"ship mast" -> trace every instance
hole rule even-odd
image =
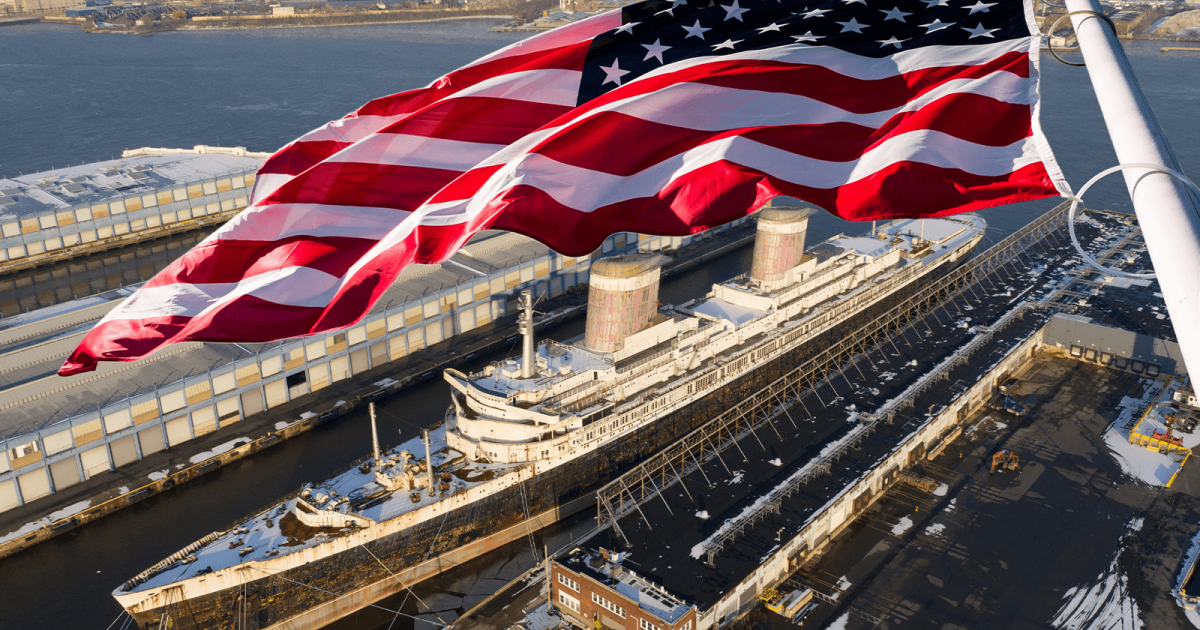
[[[533,305],[532,294],[530,290],[523,290],[520,295],[519,305],[522,310],[519,321],[519,331],[523,338],[521,378],[525,379],[532,378],[534,374],[535,358],[535,344],[533,324]]]
[[[376,422],[376,416],[374,403],[370,402],[369,407],[373,444],[373,451],[376,470],[379,470],[381,463],[381,459]]]

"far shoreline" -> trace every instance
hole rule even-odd
[[[205,26],[189,25],[169,30],[140,33],[136,31],[111,31],[115,34],[119,33],[132,34],[148,34],[174,32],[188,32],[234,30],[255,30],[309,28],[322,28],[359,26],[426,23],[459,20],[484,19],[494,19],[515,20],[517,16],[507,15],[471,15],[469,16],[449,16],[434,18],[424,18],[407,20],[363,21],[328,24],[273,24],[267,25]],[[108,29],[98,29],[88,32],[103,33]]]

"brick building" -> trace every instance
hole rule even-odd
[[[576,548],[566,555],[554,560],[551,565],[552,602],[567,622],[580,628],[599,630],[694,630],[696,626],[696,607],[623,565],[621,554],[612,553],[602,548],[590,549]]]

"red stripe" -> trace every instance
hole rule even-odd
[[[535,130],[545,123],[569,112],[573,108],[565,106],[489,97],[463,97],[449,99],[431,106],[418,114],[399,121],[383,129],[379,133],[402,134],[478,143],[508,145]]]
[[[98,361],[135,361],[150,354],[171,341],[190,319],[185,317],[157,317],[137,320],[125,320],[103,321],[91,330],[67,359],[57,373],[62,377],[94,370]]]
[[[273,241],[227,240],[208,241],[190,250],[146,282],[144,287],[148,288],[180,283],[196,284],[217,283],[235,283],[256,275],[290,267],[306,267],[322,271],[335,277],[340,277],[378,241],[367,239],[337,237],[296,236]]]
[[[878,129],[842,122],[811,125],[762,126],[714,131],[697,130],[654,122],[617,112],[601,112],[570,126],[530,151],[573,166],[620,176],[628,176],[707,143],[738,135],[799,155],[826,161],[845,162],[855,160],[889,138],[912,131],[931,130],[985,146],[1007,146],[1031,135],[1031,112],[1029,106],[1005,103],[974,94],[953,94],[934,101],[917,111],[899,113]],[[638,151],[597,151],[592,143],[593,138],[604,138],[606,144],[616,147],[637,146]],[[989,121],[986,125],[978,124],[981,119]]]
[[[322,162],[282,186],[258,205],[267,205],[277,203],[313,203],[331,205],[378,207],[412,211],[417,208],[436,192],[462,174],[458,171],[407,166],[382,165],[347,162]]]
[[[317,164],[351,144],[346,142],[324,141],[302,141],[298,140],[268,158],[258,169],[258,174],[276,174],[297,175]]]

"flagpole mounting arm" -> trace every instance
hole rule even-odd
[[[1109,21],[1094,16],[1103,12],[1097,0],[1065,0],[1087,69],[1120,165],[1138,163],[1146,166],[1123,169],[1123,174],[1185,363],[1192,375],[1200,375],[1200,208],[1184,184],[1176,180],[1168,171],[1182,171],[1135,77],[1128,59]]]

